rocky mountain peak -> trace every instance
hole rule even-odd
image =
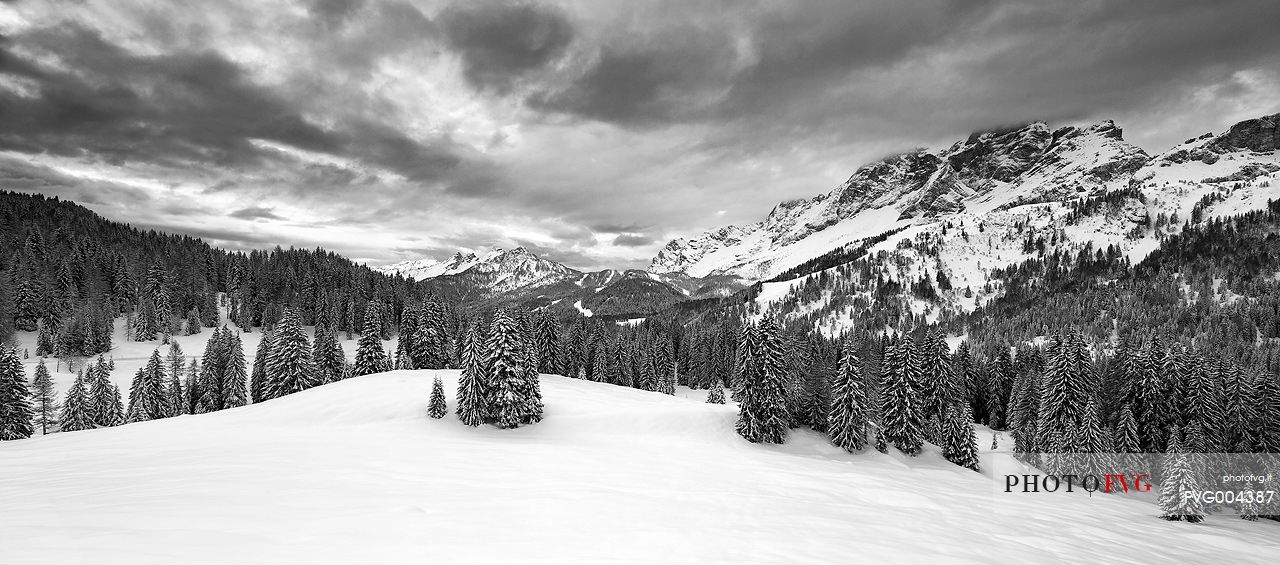
[[[1233,125],[1226,133],[1218,137],[1210,144],[1213,149],[1219,152],[1227,152],[1239,150],[1247,150],[1255,152],[1268,152],[1280,149],[1280,113],[1258,118],[1246,120]]]

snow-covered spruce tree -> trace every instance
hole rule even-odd
[[[256,403],[261,402],[270,398],[270,390],[267,385],[267,363],[270,356],[271,345],[273,340],[273,332],[265,331],[262,336],[256,351],[251,375],[249,392],[251,402]]]
[[[524,364],[526,360],[523,349],[527,345],[523,342],[517,322],[503,309],[494,315],[488,347],[491,386],[488,404],[490,417],[495,425],[502,428],[512,428],[539,421],[541,417],[542,404],[539,390],[536,385],[537,374],[532,375],[534,383],[530,383],[530,375]]]
[[[411,354],[415,368],[423,369],[443,369],[447,364],[447,357],[445,353],[445,337],[441,327],[437,327],[439,320],[424,319],[419,327],[415,330],[413,346],[411,350]]]
[[[741,365],[749,371],[741,377],[742,389],[739,405],[739,417],[735,427],[740,436],[754,443],[784,443],[789,429],[790,415],[787,409],[785,351],[779,331],[771,322],[765,321],[755,330],[756,338],[742,346],[751,349],[749,362]]]
[[[659,393],[675,396],[675,389],[678,378],[677,373],[678,367],[674,359],[669,363],[669,367],[662,371],[662,375],[659,379],[658,388]]]
[[[327,325],[316,325],[312,354],[321,383],[329,383],[341,380],[345,356],[335,332]]]
[[[242,341],[240,335],[229,335],[226,340],[226,351],[223,372],[220,376],[222,395],[221,404],[223,408],[232,408],[246,405],[248,401],[248,392],[246,387],[247,373],[246,358],[243,351]]]
[[[475,323],[468,328],[463,340],[461,359],[462,365],[457,389],[456,412],[460,421],[465,425],[478,426],[489,418],[485,401],[487,397],[486,386],[488,378],[482,356],[482,346],[480,342],[479,329]]]
[[[917,370],[915,350],[912,339],[904,336],[901,343],[887,348],[884,356],[881,379],[881,434],[886,442],[893,445],[905,454],[914,455],[920,453],[924,440],[923,422],[921,416],[921,402],[915,386]]]
[[[125,420],[130,423],[153,420],[166,417],[165,398],[163,392],[164,372],[163,365],[158,350],[154,350],[146,365],[138,370],[132,382],[128,408],[126,412]]]
[[[184,389],[181,383],[181,370],[180,368],[171,372],[168,376],[168,382],[165,388],[165,401],[166,415],[169,417],[178,416],[187,413],[187,404]]]
[[[1090,398],[1082,414],[1080,424],[1071,431],[1073,435],[1070,443],[1074,452],[1080,454],[1072,459],[1077,463],[1076,474],[1091,474],[1100,476],[1116,468],[1116,462],[1110,456],[1114,444],[1101,425],[1100,404],[1096,398]]]
[[[1280,376],[1269,372],[1259,374],[1256,388],[1258,403],[1254,448],[1254,452],[1265,453],[1280,453]]]
[[[116,410],[113,393],[113,386],[109,380],[110,369],[100,356],[96,363],[90,364],[85,374],[85,384],[87,388],[87,394],[85,406],[86,414],[95,427],[108,427],[123,424],[122,410]]]
[[[56,393],[51,375],[43,358],[41,358],[34,372],[31,384],[32,401],[34,412],[33,424],[35,428],[39,429],[42,435],[56,430],[58,423],[58,405]]]
[[[42,319],[39,323],[39,329],[36,344],[36,355],[42,357],[48,356],[54,354],[54,340],[51,331],[51,322]]]
[[[214,329],[213,334],[207,343],[201,362],[202,366],[200,381],[201,399],[198,413],[206,413],[223,409],[223,400],[225,396],[223,377],[229,360],[229,351],[231,335],[229,330],[225,328]]]
[[[545,311],[540,311],[535,323],[535,339],[539,354],[539,372],[547,374],[560,374],[561,368],[559,364],[560,332],[559,325],[551,315]]]
[[[1069,453],[1081,451],[1081,446],[1074,444],[1072,432],[1084,423],[1084,414],[1092,394],[1090,383],[1092,368],[1088,355],[1087,347],[1078,331],[1072,330],[1063,337],[1056,338],[1042,382],[1037,427],[1040,438],[1036,443],[1048,453]]]
[[[726,400],[723,388],[717,384],[710,388],[706,399],[706,403],[717,404],[725,404]]]
[[[590,380],[597,382],[603,382],[607,380],[608,368],[608,357],[607,348],[601,343],[597,343],[592,354],[592,368],[590,374]]]
[[[105,413],[105,417],[110,426],[120,425],[124,423],[125,417],[125,411],[122,398],[119,387],[114,385],[110,385],[110,398]]]
[[[16,349],[8,346],[0,346],[0,440],[26,439],[34,434],[33,419],[33,410],[25,374],[20,357]]]
[[[639,378],[636,383],[636,388],[649,391],[656,391],[658,387],[658,383],[657,374],[655,368],[655,355],[650,347],[642,348],[640,360]]]
[[[1224,394],[1221,381],[1217,379],[1212,365],[1199,354],[1193,354],[1193,368],[1187,376],[1184,394],[1186,402],[1183,416],[1186,422],[1197,422],[1202,426],[1203,440],[1201,445],[1196,446],[1193,451],[1204,453],[1215,453],[1223,451],[1225,440],[1226,411],[1223,405]]]
[[[1139,355],[1143,362],[1142,370],[1137,393],[1138,403],[1135,407],[1135,416],[1138,426],[1138,431],[1143,451],[1148,452],[1161,452],[1165,450],[1165,439],[1168,435],[1166,418],[1172,410],[1169,400],[1165,395],[1164,373],[1161,368],[1166,355],[1157,335],[1143,347]]]
[[[437,419],[443,418],[448,412],[446,400],[441,380],[439,377],[434,377],[428,408],[428,414],[430,418]]]
[[[193,307],[188,313],[186,317],[185,326],[186,335],[192,335],[200,333],[202,324],[201,323],[199,310],[197,308]]]
[[[84,372],[82,370],[76,377],[67,393],[61,408],[58,424],[59,430],[65,432],[93,429],[95,425],[87,411],[88,394],[86,388]]]
[[[1175,426],[1170,432],[1163,467],[1163,474],[1159,496],[1159,500],[1163,519],[1173,521],[1201,522],[1204,516],[1203,504],[1196,498],[1185,496],[1185,493],[1196,491],[1200,488],[1188,457],[1182,446],[1179,431]]]
[[[193,359],[187,369],[187,374],[184,380],[183,391],[184,413],[189,414],[194,414],[199,413],[199,407],[203,392],[200,385],[200,374],[201,372],[198,361]]]
[[[418,368],[426,368],[415,366],[414,350],[417,349],[416,342],[418,338],[416,331],[419,326],[419,320],[421,316],[421,307],[415,304],[408,304],[402,310],[399,324],[397,345],[393,357],[393,362],[396,369],[401,370],[412,370]]]
[[[361,335],[357,345],[354,368],[354,376],[361,376],[384,371],[389,361],[387,354],[383,346],[380,334],[381,319],[378,313],[378,306],[376,302],[370,301],[366,309]]]
[[[1126,404],[1121,407],[1113,435],[1112,445],[1115,453],[1139,453],[1141,449],[1139,441],[1136,422],[1130,405]]]
[[[933,418],[945,419],[944,409],[952,405],[960,395],[960,385],[953,369],[950,350],[945,340],[945,334],[939,329],[934,328],[927,333],[920,352],[921,393],[923,403],[921,417],[926,420]]]
[[[972,416],[968,403],[956,403],[946,411],[946,421],[943,426],[943,455],[949,461],[963,467],[976,471],[980,471],[978,455],[978,448],[976,434],[973,428]]]
[[[868,415],[868,408],[861,368],[861,362],[852,343],[846,343],[841,358],[839,367],[834,377],[831,387],[830,409],[827,420],[830,438],[833,444],[849,452],[859,451],[865,447],[867,439]]]
[[[267,363],[268,386],[271,398],[276,398],[308,389],[319,384],[311,357],[311,345],[302,327],[301,321],[296,310],[288,307],[275,327],[270,356]]]
[[[181,415],[185,411],[183,407],[183,393],[180,380],[185,371],[186,365],[184,353],[178,342],[174,339],[169,345],[168,353],[165,360],[168,379],[165,391],[167,408],[169,416]]]
[[[1244,370],[1233,362],[1224,371],[1225,383],[1227,391],[1227,426],[1228,431],[1225,446],[1231,452],[1252,452],[1257,428],[1256,424],[1260,412],[1258,408],[1261,399],[1258,394],[1257,377]]]

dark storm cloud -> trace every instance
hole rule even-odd
[[[533,107],[624,124],[641,124],[735,117],[780,103],[801,102],[809,98],[794,96],[818,82],[843,78],[856,69],[890,64],[921,48],[936,43],[988,11],[990,2],[939,0],[904,2],[879,1],[856,3],[841,1],[806,2],[801,9],[769,11],[754,5],[737,6],[741,11],[755,15],[742,29],[682,24],[680,8],[673,5],[666,21],[654,21],[656,28],[635,30],[620,36],[608,35],[598,52],[568,85],[552,86],[529,97]],[[742,37],[751,46],[745,54],[738,46]]]
[[[535,93],[527,99],[531,106],[545,110],[565,112],[599,120],[628,124],[645,124],[657,121],[672,121],[696,115],[729,77],[734,56],[729,37],[718,31],[678,27],[632,45],[605,45],[586,71],[565,88]]]
[[[151,56],[136,55],[104,40],[98,33],[73,24],[38,31],[0,43],[0,71],[35,83],[39,95],[31,97],[0,89],[0,149],[102,159],[112,163],[139,161],[177,166],[196,164],[218,167],[266,166],[267,152],[251,141],[264,140],[314,152],[354,158],[389,169],[417,182],[441,180],[462,161],[453,144],[444,140],[419,142],[392,125],[356,116],[340,116],[332,128],[315,125],[286,96],[254,83],[239,66],[213,51],[183,52]],[[13,49],[19,39],[26,48],[36,47],[57,55],[71,70],[52,69],[31,61]]]
[[[711,146],[761,144],[767,141],[742,139],[741,128],[765,128],[794,137],[897,135],[908,137],[962,135],[961,131],[1035,119],[1064,120],[1104,112],[1120,113],[1151,105],[1156,98],[1184,92],[1196,83],[1224,81],[1238,68],[1275,63],[1280,40],[1272,22],[1280,21],[1280,3],[1260,0],[1209,3],[1192,1],[1067,2],[930,0],[918,2],[871,1],[857,3],[833,0],[792,5],[744,3],[720,27],[702,22],[697,28],[680,23],[703,9],[699,4],[669,5],[662,15],[650,16],[650,27],[634,26],[625,33],[606,34],[566,80],[550,80],[526,98],[532,108],[629,126],[647,127],[699,123],[731,125],[735,128],[711,135]]]
[[[449,46],[461,55],[464,65],[464,75],[469,82],[478,87],[506,91],[523,73],[540,68],[561,55],[574,36],[574,29],[564,13],[553,7],[524,2],[486,1],[477,2],[460,2],[449,6],[437,18]]]
[[[237,66],[213,52],[186,53],[147,57],[135,56],[109,43],[94,31],[71,24],[58,28],[43,30],[0,44],[0,69],[38,84],[39,96],[31,98],[0,90],[0,120],[6,124],[0,135],[0,147],[29,153],[46,152],[69,156],[98,156],[113,163],[137,159],[155,162],[207,161],[228,166],[257,160],[257,153],[248,140],[252,138],[267,139],[315,151],[334,151],[339,145],[330,133],[309,124],[277,97],[249,83]],[[72,71],[44,67],[24,59],[12,49],[19,39],[24,47],[39,47],[57,54]]]
[[[236,210],[228,214],[230,217],[249,220],[257,220],[262,219],[279,220],[284,219],[274,213],[273,208],[258,206],[251,206]]]

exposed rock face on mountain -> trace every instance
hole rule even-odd
[[[1243,121],[1232,126],[1229,131],[1215,139],[1211,145],[1214,150],[1223,153],[1238,150],[1247,150],[1255,152],[1270,152],[1280,149],[1280,113],[1272,115]]]
[[[995,209],[1094,193],[1107,187],[1122,186],[1150,159],[1144,151],[1123,141],[1122,130],[1109,120],[1089,126],[1052,129],[1042,121],[1016,128],[979,132],[941,151],[919,150],[886,158],[858,169],[847,181],[829,193],[805,200],[780,203],[763,221],[749,226],[720,228],[693,239],[672,241],[651,261],[650,272],[681,272],[695,276],[723,274],[762,280],[844,243],[881,232],[959,212],[982,213]]]

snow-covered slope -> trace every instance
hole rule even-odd
[[[930,446],[918,459],[870,452],[848,455],[812,432],[796,431],[782,447],[747,444],[733,433],[734,407],[553,376],[542,377],[547,420],[518,430],[464,427],[453,417],[431,421],[424,414],[432,374],[441,376],[451,399],[456,385],[456,371],[400,371],[351,379],[260,404],[214,413],[0,443],[0,563],[548,563],[1033,563],[1264,563],[1280,553],[1271,525],[1216,515],[1200,526],[1160,521],[1152,504],[1119,496],[1057,495],[996,496],[992,477],[948,464]],[[1004,466],[1010,458],[999,453],[988,459]]]
[[[1121,130],[1108,120],[1088,127],[1049,128],[1043,121],[1008,130],[980,132],[941,151],[920,150],[890,157],[860,168],[847,181],[829,193],[805,200],[782,202],[761,222],[745,227],[728,226],[689,240],[677,239],[668,243],[651,262],[650,272],[684,272],[691,275],[732,274],[755,280],[766,279],[838,246],[898,227],[931,222],[961,212],[980,214],[1020,204],[1054,200],[1127,184],[1132,173],[1148,161],[1144,151],[1123,141]]]

